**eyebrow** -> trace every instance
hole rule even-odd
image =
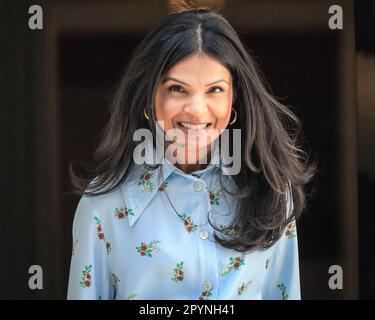
[[[162,83],[164,83],[170,80],[172,80],[183,84],[187,86],[190,86],[185,82],[183,81],[173,77],[168,77],[164,79]],[[229,85],[228,81],[227,81],[223,79],[220,79],[216,80],[210,83],[206,84],[206,86],[209,86],[216,83],[220,82],[224,82],[228,84]]]

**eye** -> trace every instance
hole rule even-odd
[[[215,86],[211,88],[209,92],[216,93],[224,92],[224,89],[218,86]],[[216,90],[218,89],[219,91]]]
[[[169,87],[168,90],[168,91],[172,92],[183,93],[185,92],[181,86],[177,85],[173,85]]]

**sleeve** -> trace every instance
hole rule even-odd
[[[110,282],[106,266],[106,255],[98,237],[99,233],[98,217],[92,204],[92,200],[88,197],[84,196],[79,201],[75,214],[73,224],[73,245],[70,268],[68,287],[67,299],[81,300],[86,299],[92,300],[105,299],[110,299],[111,295]]]
[[[298,245],[296,223],[294,219],[285,227],[283,234],[276,244],[275,251],[269,262],[269,267],[267,268],[262,292],[263,299],[268,300],[301,300],[300,283],[299,264]]]
[[[275,245],[275,251],[269,262],[269,268],[267,268],[262,294],[265,300],[301,300],[299,261],[297,226],[295,217],[285,228],[281,237]],[[286,198],[287,215],[289,218],[292,214],[294,209],[291,187],[290,182]]]

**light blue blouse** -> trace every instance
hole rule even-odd
[[[220,182],[231,191],[237,190],[231,175],[220,175],[221,171],[225,172],[226,168],[218,164],[209,164],[205,169],[186,174],[167,160],[156,169],[151,169],[143,165],[135,164],[127,180],[116,190],[104,195],[93,197],[82,196],[75,213],[73,228],[73,245],[68,290],[68,299],[144,299],[156,300],[183,299],[189,300],[206,299],[218,300],[235,299],[300,299],[299,263],[296,224],[294,220],[286,228],[281,238],[268,250],[243,253],[223,247],[213,241],[213,228],[208,221],[208,217],[217,228],[225,230],[224,237],[229,237],[237,231],[229,226],[235,212],[236,202],[234,198],[223,191]]]

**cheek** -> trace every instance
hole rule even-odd
[[[164,127],[165,131],[169,130],[169,129],[173,128],[173,126],[172,119],[176,116],[179,111],[179,107],[177,106],[176,105],[176,101],[173,101],[173,99],[169,99],[159,94],[160,95],[157,94],[155,101],[155,107],[156,117],[158,121],[164,121]]]
[[[219,103],[214,106],[216,107],[211,110],[211,111],[217,122],[216,125],[217,128],[222,128],[222,129],[226,128],[230,120],[231,114],[231,105],[228,101],[224,101],[226,102]]]

